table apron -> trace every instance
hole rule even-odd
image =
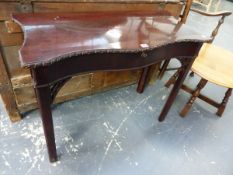
[[[92,72],[99,71],[112,71],[129,70],[141,68],[146,67],[150,65],[155,64],[167,59],[176,58],[186,58],[191,60],[197,56],[198,52],[202,45],[202,42],[194,41],[184,42],[178,42],[165,45],[152,49],[127,52],[124,51],[120,52],[98,52],[79,55],[73,56],[66,58],[60,59],[51,63],[42,64],[30,68],[34,82],[34,86],[37,88],[42,87],[49,86],[59,81],[76,75],[82,73]]]

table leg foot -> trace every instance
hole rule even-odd
[[[52,117],[51,106],[52,100],[49,87],[41,87],[35,89],[38,103],[39,108],[41,113],[41,117],[43,125],[44,132],[47,145],[47,146],[49,157],[50,162],[54,162],[57,161],[57,156],[55,140],[54,133],[53,121]]]
[[[173,87],[161,112],[158,119],[160,122],[164,121],[165,118],[173,103],[183,83],[189,71],[194,60],[194,58],[191,60],[183,58],[183,59],[180,60],[184,68],[180,69],[177,80],[175,82]]]

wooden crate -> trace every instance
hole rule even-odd
[[[164,3],[160,1],[148,1],[128,0],[124,1],[110,0],[95,1],[87,0],[57,0],[53,1],[43,0],[24,0],[18,1],[8,0],[0,1],[0,45],[1,49],[0,58],[0,92],[7,111],[12,122],[13,121],[17,121],[21,119],[21,115],[25,112],[37,108],[37,103],[35,97],[31,76],[29,70],[25,68],[21,68],[18,59],[18,51],[23,42],[23,34],[21,28],[11,20],[11,13],[40,12],[84,12],[105,11],[111,11],[115,10],[124,12],[125,11],[141,10],[152,11],[163,9],[167,9],[169,11],[175,16],[185,19],[187,15],[187,10],[191,2],[185,3],[187,4],[174,1]],[[62,102],[98,92],[135,83],[138,79],[141,70],[135,70],[131,71],[111,72],[98,72],[85,74],[73,77],[61,90],[58,94],[55,100],[55,103]],[[158,71],[159,65],[154,65],[151,74],[152,79],[155,80],[156,74]]]

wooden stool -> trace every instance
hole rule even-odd
[[[231,96],[233,85],[233,53],[220,47],[208,43],[203,45],[199,54],[192,66],[191,70],[196,74],[202,77],[197,86],[195,90],[193,90],[186,85],[182,85],[182,89],[192,94],[189,100],[182,110],[180,114],[183,118],[187,114],[190,109],[196,98],[199,98],[213,106],[218,109],[216,113],[218,116],[222,116],[223,113],[230,96]],[[226,87],[227,90],[223,99],[222,102],[219,103],[205,96],[200,93],[203,87],[204,88],[208,81],[220,86]],[[176,81],[176,78],[179,74],[180,68],[169,80],[164,86],[168,87]]]
[[[192,71],[202,77],[202,78],[197,86],[196,90],[193,93],[188,102],[183,109],[180,114],[181,116],[185,116],[189,110],[195,100],[200,94],[201,89],[205,86],[208,81],[220,86],[222,86],[228,88],[223,99],[221,103],[217,103],[212,100],[208,100],[204,99],[203,100],[217,108],[218,110],[216,114],[221,117],[223,113],[226,105],[230,96],[231,96],[233,85],[233,53],[220,47],[216,46],[212,44],[204,44],[202,48],[198,57],[195,61],[192,67]]]
[[[233,85],[233,53],[215,45],[211,44],[215,38],[217,34],[220,27],[224,22],[225,17],[231,15],[231,12],[227,11],[218,12],[214,13],[208,13],[200,11],[195,9],[191,9],[192,11],[208,17],[214,17],[221,16],[216,27],[213,30],[211,36],[212,40],[203,45],[198,55],[191,68],[192,72],[190,75],[191,77],[195,73],[199,75],[201,79],[197,86],[195,90],[193,90],[186,85],[182,84],[181,88],[192,95],[180,114],[183,118],[187,114],[190,109],[196,98],[199,98],[213,106],[217,108],[218,110],[216,114],[221,117],[223,113],[229,98],[231,96]],[[221,103],[219,103],[205,96],[200,93],[203,87],[204,88],[208,81],[221,86],[228,88],[228,89]],[[168,81],[164,86],[168,87],[176,82],[176,80],[183,68],[179,67],[175,73]],[[167,67],[170,61],[169,59],[164,61],[159,74],[160,80],[163,76],[165,71],[168,70]],[[175,70],[173,68],[169,70]]]

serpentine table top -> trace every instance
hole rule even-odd
[[[39,13],[28,15],[30,14],[23,14],[13,15],[14,20],[22,26],[25,36],[25,41],[20,51],[20,57],[22,66],[34,66],[44,64],[49,64],[55,61],[76,55],[98,52],[132,52],[152,49],[169,43],[193,40],[205,41],[206,38],[195,32],[185,25],[182,26],[182,23],[177,24],[177,19],[169,15],[168,12],[163,11],[154,13],[138,12],[119,13],[115,12],[109,13],[71,13],[63,14],[56,13],[40,14]]]
[[[165,11],[157,11],[152,13],[135,11],[126,13],[118,12],[68,13],[48,13],[16,14],[12,15],[14,21],[21,25],[24,32],[24,42],[19,52],[21,65],[30,68],[42,120],[48,149],[49,157],[51,162],[56,161],[57,157],[51,109],[50,107],[56,95],[61,87],[73,76],[84,72],[120,70],[130,69],[143,68],[141,76],[138,83],[138,92],[142,92],[144,88],[150,65],[160,62],[166,59],[176,58],[180,61],[183,68],[167,100],[159,117],[160,121],[164,120],[194,60],[197,55],[202,44],[210,39],[192,30],[192,26],[185,25]]]

